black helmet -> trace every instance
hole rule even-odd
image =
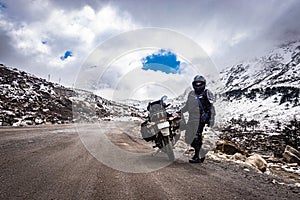
[[[197,75],[194,77],[194,81],[192,83],[194,89],[196,93],[200,93],[204,91],[206,84],[206,80],[203,76]]]

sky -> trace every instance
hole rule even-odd
[[[243,0],[190,0],[186,1],[148,0],[143,1],[133,0],[105,1],[93,0],[0,0],[0,63],[23,70],[35,75],[46,79],[50,73],[50,81],[56,82],[60,80],[63,85],[70,86],[74,85],[82,67],[91,54],[104,42],[120,34],[139,29],[153,27],[171,30],[181,34],[197,43],[207,54],[218,70],[261,55],[278,45],[300,39],[300,0],[253,0],[249,1]],[[162,47],[148,51],[140,51],[144,53],[122,56],[118,58],[124,61],[123,69],[134,62],[136,71],[167,75],[171,77],[190,72],[178,70],[183,66],[189,66],[178,54]],[[159,57],[160,53],[169,51],[173,57],[169,61],[176,65],[163,72],[157,69],[157,65],[150,66],[152,61],[166,63],[160,60],[168,57]],[[105,89],[109,89],[112,76],[122,75],[111,68],[110,75],[106,74],[106,81],[97,85],[106,84]],[[123,65],[120,61],[116,61],[119,65]],[[113,47],[118,49],[118,43]],[[118,66],[115,70],[121,70]]]

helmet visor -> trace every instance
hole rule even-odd
[[[193,86],[197,86],[195,87],[203,85],[206,83],[199,81],[194,81],[193,84]]]

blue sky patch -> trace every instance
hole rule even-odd
[[[5,9],[6,8],[7,8],[4,3],[0,2],[0,11]]]
[[[71,57],[73,56],[73,53],[70,51],[66,51],[63,57],[62,55],[60,58],[62,60],[68,59],[66,58]]]
[[[164,49],[160,49],[157,53],[154,53],[142,59],[142,63],[143,65],[142,69],[144,70],[148,70],[159,71],[169,74],[171,73],[174,74],[179,74],[180,72],[179,67],[180,69],[180,61],[177,60],[177,56],[169,50]]]

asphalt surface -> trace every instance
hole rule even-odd
[[[181,157],[173,163],[168,163],[166,156],[159,154],[153,160],[150,155],[154,151],[138,137],[138,124],[133,122],[124,122],[116,124],[116,122],[103,122],[101,126],[87,125],[60,125],[20,128],[0,128],[0,199],[139,199],[300,199],[299,189],[272,183],[274,177],[258,173],[253,169],[238,165],[233,163],[216,161],[207,159],[204,164],[188,164],[188,158]],[[111,148],[105,144],[109,140],[113,144],[124,151],[123,160],[114,155],[117,151],[104,148]],[[115,159],[103,159],[112,157]],[[156,171],[155,167],[160,167]]]

